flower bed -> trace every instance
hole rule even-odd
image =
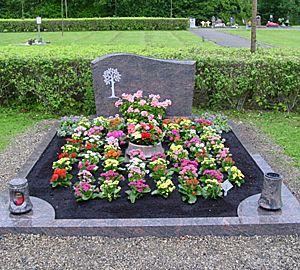
[[[251,195],[260,192],[262,175],[231,132],[221,137],[221,131],[229,129],[223,116],[214,117],[214,122],[208,114],[193,120],[185,118],[165,119],[164,117],[167,106],[171,105],[171,101],[159,102],[159,95],[152,95],[146,98],[142,96],[143,92],[139,91],[133,95],[125,95],[115,104],[120,108],[123,118],[117,116],[109,118],[98,117],[94,119],[89,119],[82,117],[64,119],[58,133],[67,137],[60,139],[56,137],[54,141],[57,145],[49,145],[48,153],[49,157],[48,161],[55,159],[51,165],[52,169],[52,176],[48,178],[53,189],[48,196],[47,200],[56,205],[72,200],[73,208],[78,210],[82,208],[87,209],[87,204],[91,204],[95,207],[99,206],[96,212],[110,208],[108,216],[112,214],[134,217],[130,203],[148,206],[154,203],[163,208],[154,211],[149,209],[144,214],[157,216],[161,210],[171,208],[177,205],[176,213],[180,216],[187,212],[198,213],[200,208],[207,209],[203,201],[208,201],[210,206],[221,200],[224,208],[224,201],[235,199],[234,206],[229,207],[232,214],[235,210],[236,204],[244,198],[246,193]],[[155,145],[162,142],[164,147],[164,152],[154,153],[148,160],[141,150],[130,150],[127,163],[125,157],[125,151],[129,141],[144,145]],[[38,172],[34,171],[28,176],[30,190],[36,192],[38,187],[29,178],[36,177],[45,179],[40,170],[38,176],[33,174]],[[238,157],[236,165],[225,138],[231,142],[235,152],[244,152]],[[223,184],[227,180],[235,187],[224,198]],[[246,170],[246,189],[240,193],[239,188],[245,181],[244,170]],[[80,218],[83,214],[77,214],[72,218]],[[53,154],[53,150],[58,151],[58,158]],[[122,209],[127,209],[127,213],[121,213]],[[88,213],[87,218],[94,216]],[[48,166],[46,174],[50,174]],[[116,205],[111,207],[103,204]],[[71,190],[73,199],[69,196]],[[58,193],[61,198],[57,201]]]
[[[142,91],[137,91],[134,95],[123,94],[122,99],[116,102],[124,118],[117,117],[109,119],[100,117],[90,120],[81,117],[66,143],[62,148],[57,161],[52,164],[54,171],[50,181],[53,188],[58,186],[67,187],[72,185],[71,181],[72,177],[70,173],[76,163],[79,170],[77,177],[79,181],[74,184],[75,196],[78,201],[85,201],[98,198],[110,201],[118,199],[121,188],[118,183],[125,178],[118,173],[126,170],[129,190],[126,191],[129,200],[133,203],[151,190],[145,179],[146,175],[151,171],[150,176],[157,187],[151,194],[168,198],[171,193],[175,191],[175,186],[172,180],[172,174],[178,174],[178,189],[183,201],[193,205],[199,196],[216,199],[222,196],[223,183],[225,179],[238,186],[244,183],[244,175],[236,166],[229,149],[225,147],[224,140],[216,129],[212,128],[213,122],[203,118],[192,120],[185,118],[163,119],[167,107],[172,104],[170,100],[159,102],[160,95],[150,95],[144,98]],[[127,140],[136,144],[155,146],[163,141],[165,139],[167,149],[166,154],[160,152],[152,154],[151,161],[147,162],[144,153],[138,149],[134,149],[129,152],[129,163],[124,165],[125,159],[122,155],[121,146],[125,144]],[[104,172],[97,181],[92,173],[99,169],[100,164]],[[61,124],[62,130],[70,130],[68,118]]]

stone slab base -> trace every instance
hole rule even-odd
[[[282,190],[282,194],[283,208],[278,211],[269,211],[259,208],[257,202],[261,194],[251,196],[241,202],[238,208],[238,217],[198,218],[159,218],[137,219],[55,219],[55,211],[50,204],[38,198],[32,197],[33,211],[23,215],[11,215],[8,210],[8,193],[0,193],[0,234],[11,232],[18,233],[34,233],[52,235],[97,235],[115,237],[129,237],[152,236],[164,237],[189,235],[193,236],[201,235],[229,236],[238,235],[252,236],[255,235],[279,235],[300,234],[300,204],[287,187],[283,183]],[[20,172],[20,176],[26,177],[29,172],[55,134],[55,126],[49,133],[33,157],[29,159],[25,166]],[[253,146],[242,142],[238,136],[238,132],[232,124],[232,129],[241,142],[263,173],[270,172],[273,170],[259,154],[255,152]]]

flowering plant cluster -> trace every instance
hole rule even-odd
[[[187,201],[190,204],[194,204],[197,200],[197,196],[199,196],[203,193],[199,184],[197,168],[198,164],[196,161],[187,160],[183,160],[182,159],[180,168],[178,182],[179,180],[179,191],[181,195],[183,201]]]
[[[76,116],[71,115],[71,116],[67,117],[69,116],[62,117],[60,121],[60,125],[57,131],[57,135],[60,137],[64,137],[73,134],[74,130],[78,125],[79,122],[83,119],[84,119],[84,116]]]
[[[202,193],[205,198],[211,197],[209,198],[217,199],[217,198],[222,196],[222,188],[223,174],[218,170],[206,170],[203,172],[203,176],[201,177],[201,181],[203,184],[203,185]]]
[[[180,164],[181,160],[189,159],[188,158],[189,154],[188,152],[183,146],[179,144],[177,145],[173,143],[172,145],[171,143],[170,149],[167,153],[169,157],[169,158],[173,164],[173,169],[175,172],[179,172],[180,168]]]
[[[156,126],[150,123],[146,123],[142,122],[143,123],[135,124],[129,124],[127,125],[128,133],[129,138],[131,142],[138,144],[145,145],[156,145],[162,141],[163,137],[163,132],[159,126]]]
[[[160,101],[160,95],[150,95],[147,97],[143,97],[143,91],[140,90],[133,94],[122,94],[122,99],[118,100],[114,105],[119,108],[119,110],[127,122],[129,119],[134,120],[135,124],[142,122],[148,122],[154,119],[161,121],[165,115],[167,107],[172,104],[170,100]]]
[[[88,201],[88,200],[97,198],[99,195],[99,189],[95,184],[95,178],[93,174],[98,168],[98,166],[97,166],[99,162],[101,157],[99,153],[90,151],[88,151],[79,155],[84,158],[79,162],[78,166],[79,170],[77,177],[80,180],[74,184],[74,193],[77,201]]]
[[[94,185],[93,185],[89,182],[84,181],[80,181],[80,182],[75,183],[74,187],[75,193],[76,201],[86,201],[88,200],[97,198],[98,196],[99,189]]]
[[[153,154],[152,153],[151,160],[148,165],[151,171],[150,175],[154,181],[156,185],[156,190],[155,190],[150,194],[155,195],[159,195],[165,198],[168,198],[173,191],[175,190],[175,186],[171,179],[172,177],[173,171],[168,169],[167,167],[169,163],[170,162],[166,160],[166,155],[162,153],[158,152]]]
[[[101,174],[100,175],[99,181],[100,187],[100,192],[99,196],[101,199],[105,199],[110,202],[113,200],[117,199],[120,195],[121,188],[119,185],[120,181],[124,181],[125,180],[124,176],[120,175],[119,173],[112,170],[110,170]]]
[[[53,173],[52,178],[51,176],[50,182],[52,186],[53,187],[60,186],[67,187],[71,185],[71,183],[72,175],[68,173],[66,169],[64,169],[56,168]]]
[[[122,152],[117,139],[113,137],[108,137],[106,141],[107,143],[108,144],[104,146],[103,163],[103,167],[105,171],[110,171],[108,170],[116,171],[122,169],[120,166],[125,160],[123,156],[122,158]]]
[[[129,181],[128,185],[130,189],[130,190],[125,191],[131,203],[135,203],[136,200],[144,196],[144,194],[151,192],[151,190],[145,179],[144,179],[147,173],[146,167],[145,158],[144,154],[140,151],[136,150],[132,150],[129,152],[130,156],[130,161],[127,167],[128,169],[128,181]]]

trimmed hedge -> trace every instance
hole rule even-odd
[[[64,19],[63,23],[64,25],[64,31],[92,31],[115,30],[186,30],[189,26],[189,20],[185,18],[124,18],[119,18],[82,18]],[[0,32],[33,32],[37,30],[36,21],[35,19],[0,19]],[[62,25],[61,19],[42,19],[41,31],[47,31],[52,32],[61,31]]]
[[[262,50],[255,54],[251,54],[248,50],[218,49],[205,50],[198,48],[180,50],[167,48],[157,49],[142,49],[138,47],[104,47],[99,49],[95,46],[83,47],[72,46],[64,47],[22,47],[5,46],[0,49],[0,105],[9,106],[14,106],[18,105],[27,108],[31,106],[38,107],[42,110],[63,115],[80,113],[91,114],[95,113],[95,108],[92,85],[92,78],[90,62],[97,57],[110,53],[123,51],[160,58],[171,59],[193,59],[197,61],[194,106],[209,107],[213,109],[228,109],[257,108],[287,111],[299,111],[300,106],[300,52],[296,50],[284,51],[277,49]]]

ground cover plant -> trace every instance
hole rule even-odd
[[[298,30],[275,29],[274,30],[266,29],[265,29],[257,29],[257,40],[260,41],[280,47],[285,48],[294,48],[299,49],[300,47],[300,31]],[[251,37],[251,31],[239,30],[223,30],[223,31],[231,34],[236,35],[250,39]]]
[[[71,186],[73,165],[77,166],[79,170],[76,177],[80,180],[74,184],[75,195],[78,201],[84,201],[97,198],[105,199],[110,202],[120,197],[119,193],[121,189],[119,185],[121,179],[126,180],[119,174],[125,171],[128,179],[128,199],[133,203],[152,191],[145,177],[148,173],[156,184],[156,189],[151,193],[166,198],[176,189],[171,176],[177,174],[179,191],[183,201],[193,205],[199,196],[216,199],[223,195],[222,188],[225,180],[239,187],[244,183],[244,175],[236,166],[229,149],[224,146],[225,140],[221,138],[221,132],[228,127],[222,116],[215,116],[214,123],[209,116],[193,120],[186,118],[164,119],[166,108],[172,104],[170,100],[160,101],[159,95],[150,95],[144,98],[142,91],[138,91],[134,94],[123,94],[121,99],[115,103],[124,117],[109,118],[99,117],[92,120],[85,118],[73,118],[64,119],[58,133],[70,135],[62,147],[57,160],[52,164],[53,172],[50,182],[53,188]],[[161,152],[153,153],[148,164],[142,148],[133,149],[128,153],[130,161],[126,164],[121,145],[126,146],[126,141],[133,142],[139,145],[153,146],[164,140],[166,144],[165,153]],[[100,175],[98,188],[94,174],[99,168],[103,171]],[[72,132],[68,126],[76,126]],[[219,129],[215,129],[213,125],[217,125]]]

